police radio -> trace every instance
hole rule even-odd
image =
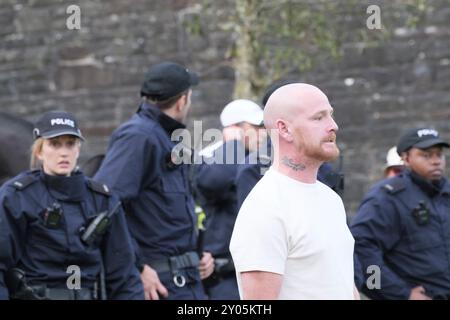
[[[429,219],[429,211],[425,204],[425,203],[422,199],[419,203],[419,205],[413,209],[412,213],[415,220],[417,224],[422,225],[424,225],[428,223]]]
[[[89,246],[93,244],[98,238],[104,235],[107,229],[110,224],[111,218],[116,211],[118,210],[121,205],[120,200],[113,208],[111,211],[106,211],[102,212],[93,219],[86,228],[82,228],[81,231],[82,232],[81,237],[82,242]]]

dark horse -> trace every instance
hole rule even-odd
[[[19,173],[29,168],[31,146],[33,142],[33,124],[21,118],[0,111],[0,185],[7,180],[13,177]]]
[[[80,168],[86,176],[91,177],[93,177],[100,167],[101,164],[105,156],[104,154],[100,154],[90,158],[80,166]]]

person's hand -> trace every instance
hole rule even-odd
[[[425,289],[421,286],[417,286],[412,289],[409,297],[409,300],[431,300],[431,297],[427,296],[425,293]]]
[[[157,272],[153,269],[147,265],[145,265],[141,274],[141,280],[143,284],[144,290],[145,300],[159,300],[159,294],[166,298],[168,297],[168,292],[166,288],[162,284],[159,279]]]
[[[223,139],[226,143],[226,141],[237,140],[242,140],[243,136],[243,132],[242,128],[236,125],[233,125],[223,128],[222,133],[223,135]]]
[[[207,252],[203,252],[203,255],[201,260],[200,261],[199,267],[200,277],[202,280],[207,278],[213,273],[215,265],[214,264],[214,259],[211,254],[212,253]]]

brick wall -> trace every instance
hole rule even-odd
[[[84,146],[82,161],[92,155],[104,152],[110,133],[134,112],[139,101],[139,88],[146,68],[153,63],[163,60],[177,61],[200,73],[202,80],[193,97],[193,109],[190,115],[190,128],[194,119],[203,121],[204,128],[219,127],[218,115],[221,109],[232,97],[234,71],[223,56],[232,42],[232,35],[215,27],[213,20],[206,33],[194,36],[185,31],[185,20],[198,1],[180,0],[138,0],[132,1],[110,0],[84,0],[72,1],[42,0],[36,1],[0,0],[0,111],[8,112],[32,121],[43,111],[58,108],[74,112],[79,118],[88,141]],[[328,94],[335,109],[336,119],[341,128],[338,138],[344,160],[346,187],[344,198],[349,213],[353,213],[369,185],[381,177],[386,152],[396,141],[400,133],[411,126],[430,125],[441,131],[444,137],[450,140],[450,7],[443,1],[434,1],[440,8],[425,18],[425,25],[415,30],[400,25],[393,30],[394,36],[381,46],[372,48],[364,47],[361,43],[349,42],[343,45],[343,59],[319,65],[309,72],[296,75],[300,80],[316,84]],[[69,4],[78,4],[81,9],[81,30],[67,30],[66,25],[66,9]],[[353,19],[355,25],[348,32],[356,32],[365,26],[366,12],[362,11],[345,18]],[[218,15],[226,16],[232,6],[230,1],[219,4]],[[380,4],[382,10],[389,1],[372,1]]]

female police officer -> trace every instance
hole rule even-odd
[[[53,299],[76,300],[107,299],[144,299],[143,290],[138,271],[135,267],[134,256],[124,214],[117,199],[111,195],[107,187],[87,178],[76,168],[82,137],[75,118],[68,112],[46,112],[37,123],[34,130],[35,141],[32,148],[32,166],[38,164],[39,169],[22,173],[5,184],[0,190],[0,225],[2,231],[0,262],[0,298],[31,299]]]

